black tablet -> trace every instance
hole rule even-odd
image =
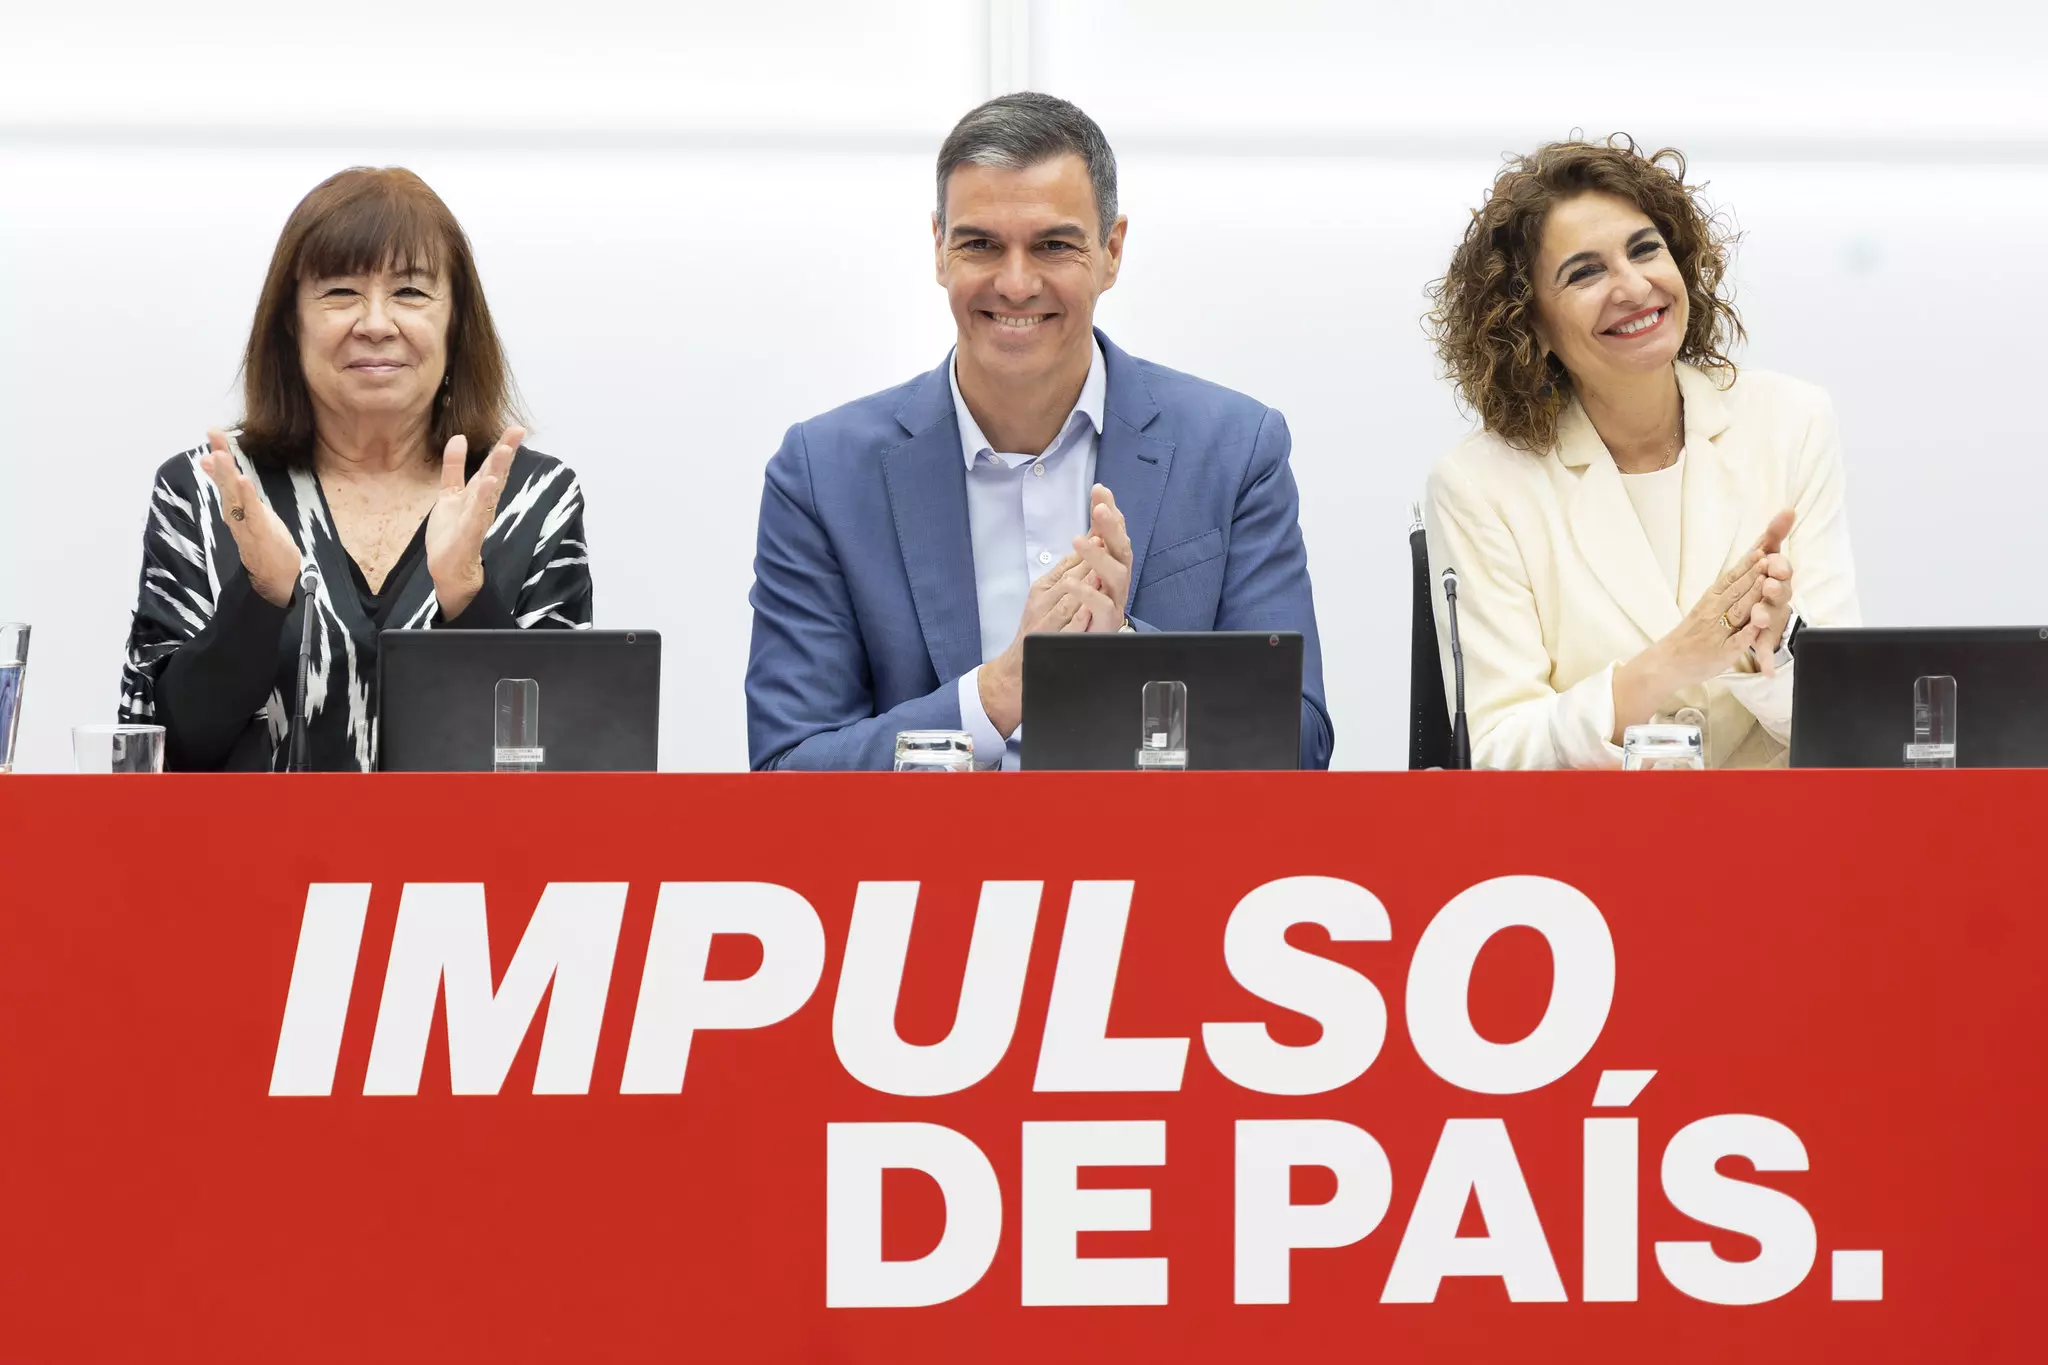
[[[498,684],[503,680],[531,680],[536,688],[539,771],[653,771],[657,768],[661,637],[653,631],[515,630],[386,630],[379,635],[377,766],[381,772],[491,772],[496,765]]]
[[[1793,767],[1894,768],[1905,767],[1904,746],[1914,740],[1914,683],[1923,676],[1955,679],[1956,767],[2048,767],[2048,627],[2027,627],[1803,629],[1797,636],[1790,763]]]
[[[1304,637],[1295,632],[1133,632],[1102,635],[1041,634],[1025,637],[1020,766],[1027,770],[1133,770],[1145,744],[1144,691],[1153,682],[1179,682],[1185,685],[1186,767],[1191,770],[1285,770],[1299,767]]]

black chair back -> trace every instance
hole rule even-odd
[[[1412,586],[1409,769],[1452,768],[1455,762],[1454,743],[1433,610],[1433,588],[1426,535],[1418,514],[1409,535],[1412,565]]]

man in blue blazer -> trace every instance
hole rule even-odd
[[[1208,630],[1300,631],[1305,638],[1300,764],[1327,768],[1332,741],[1286,424],[1279,413],[1243,395],[1128,355],[1092,326],[1095,303],[1119,271],[1127,221],[1117,213],[1115,159],[1097,124],[1071,103],[1025,92],[996,98],[967,114],[941,147],[934,231],[936,266],[958,326],[958,346],[939,369],[791,428],[768,467],[757,538],[753,636],[746,682],[750,759],[754,769],[889,769],[900,730],[965,730],[974,736],[977,764],[1016,768],[1022,705],[1022,638],[1037,631]]]

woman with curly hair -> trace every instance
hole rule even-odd
[[[1782,766],[1788,748],[1793,680],[1790,651],[1798,623],[1858,623],[1836,420],[1826,394],[1805,382],[1735,366],[1726,354],[1744,334],[1726,285],[1730,238],[1684,178],[1685,159],[1672,149],[1646,154],[1620,136],[1606,143],[1555,142],[1506,165],[1435,286],[1430,324],[1448,376],[1483,426],[1437,463],[1428,483],[1426,519],[1433,571],[1457,567],[1474,767],[1515,769],[1618,767],[1625,727],[1664,718],[1702,723],[1709,766]]]

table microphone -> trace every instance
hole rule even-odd
[[[1465,674],[1459,630],[1458,611],[1458,576],[1455,567],[1447,567],[1441,575],[1448,612],[1448,622],[1452,656],[1455,700],[1452,721],[1453,755],[1452,768],[1466,771],[1472,767],[1465,697]]]
[[[318,615],[318,597],[321,579],[316,567],[308,562],[302,569],[298,584],[302,600],[302,628],[297,665],[294,709],[292,713],[286,772],[301,772],[306,770],[308,741],[306,707],[316,619]]]

